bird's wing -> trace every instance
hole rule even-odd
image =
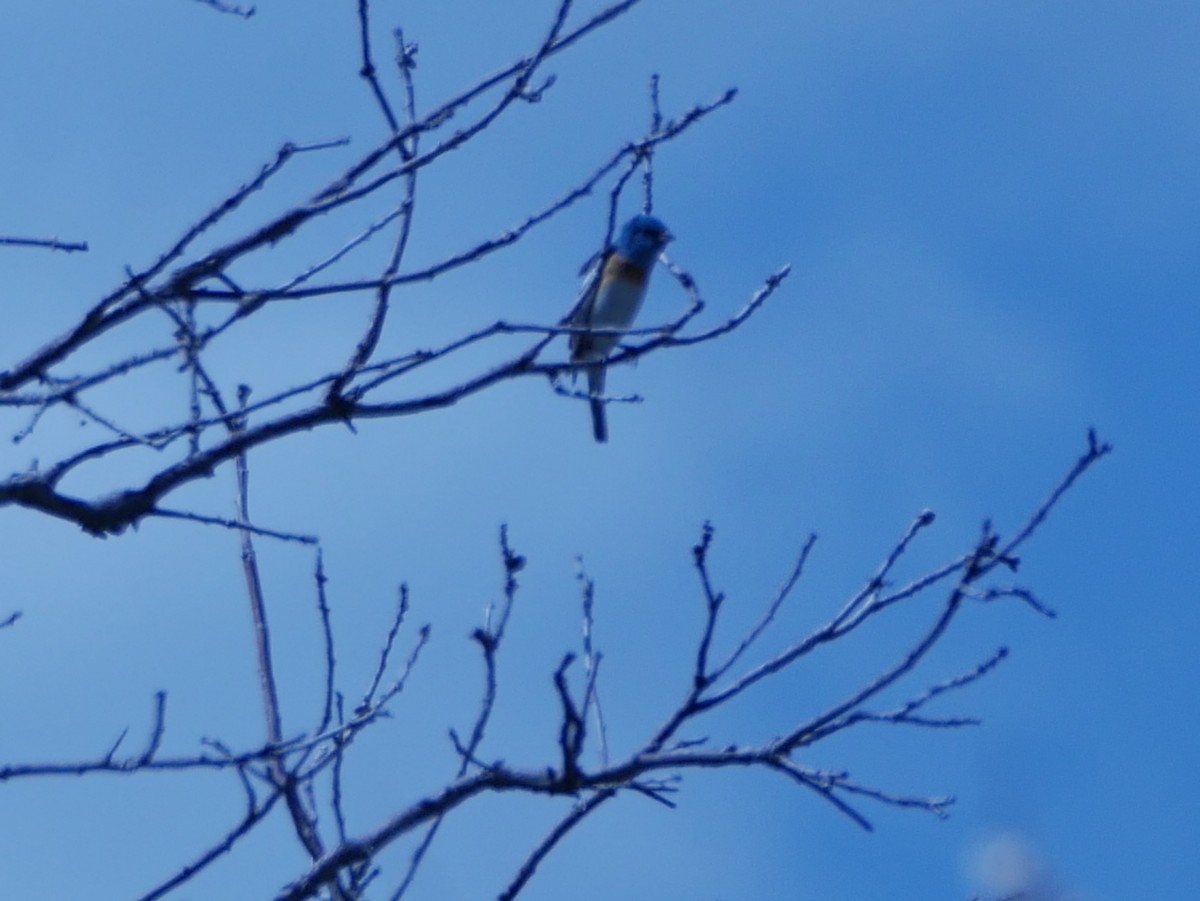
[[[586,273],[582,290],[564,323],[573,327],[583,328],[591,324],[597,294],[603,269],[612,252],[610,248],[597,255],[594,264]],[[589,354],[591,345],[591,336],[583,331],[571,334],[569,343],[572,360],[585,358]]]

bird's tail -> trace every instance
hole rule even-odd
[[[590,406],[594,437],[598,443],[605,443],[607,439],[606,415],[605,404],[600,398],[604,391],[605,377],[605,369],[603,365],[596,365],[588,368],[587,373],[590,398]]]
[[[594,436],[597,443],[605,443],[607,440],[607,431],[606,422],[605,405],[600,399],[592,398],[590,404]]]

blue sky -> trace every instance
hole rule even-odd
[[[950,820],[863,805],[877,829],[868,835],[814,796],[765,773],[688,773],[675,812],[633,797],[600,812],[539,870],[525,897],[733,899],[967,898],[985,890],[980,861],[1015,854],[1037,861],[1060,900],[1190,896],[1200,889],[1191,831],[1200,747],[1196,709],[1200,482],[1197,478],[1200,188],[1200,12],[1193,3],[738,3],[651,0],[549,65],[555,87],[423,176],[409,264],[415,268],[514,226],[646,128],[646,80],[657,71],[668,115],[738,86],[739,100],[657,154],[655,208],[677,236],[670,257],[698,278],[711,325],[736,311],[769,273],[788,262],[793,274],[760,314],[722,342],[652,356],[610,374],[610,390],[645,400],[609,410],[610,445],[592,444],[586,409],[527,379],[425,416],[298,435],[253,456],[255,517],[265,526],[321,535],[348,691],[367,681],[401,581],[412,588],[412,624],[431,622],[434,638],[393,718],[362,742],[351,776],[352,831],[365,831],[454,771],[446,727],[466,728],[478,699],[478,653],[467,637],[502,584],[495,537],[502,522],[528,562],[502,665],[496,728],[483,754],[533,767],[552,763],[557,714],[549,674],[578,637],[577,553],[595,580],[611,743],[632,749],[682,696],[702,611],[689,551],[706,519],[714,523],[713,578],[729,594],[726,643],[765,605],[809,532],[820,534],[804,583],[761,653],[774,651],[833,613],[865,580],[922,508],[939,514],[898,575],[912,578],[969,547],[984,517],[1011,533],[1083,451],[1089,425],[1117,448],[1066,497],[1025,553],[1019,577],[1060,613],[1052,623],[1013,603],[973,607],[893,702],[970,668],[1004,644],[1011,658],[984,682],[941,702],[938,713],[982,716],[982,728],[949,732],[868,728],[816,747],[806,760],[900,794],[957,795]],[[304,156],[230,222],[227,237],[309,195],[385,133],[358,72],[355,4],[264,0],[245,22],[187,0],[51,1],[6,9],[0,48],[0,233],[89,241],[88,255],[1,248],[0,369],[58,332],[289,142],[351,138],[348,148]],[[262,737],[235,535],[161,520],[103,542],[26,510],[0,508],[5,577],[0,609],[25,613],[0,639],[0,764],[101,755],[127,726],[135,747],[151,721],[154,691],[170,693],[166,751],[186,754],[205,736],[249,747]],[[14,897],[136,898],[214,839],[241,813],[231,779],[152,776],[0,783],[6,884]],[[501,318],[552,323],[568,308],[607,212],[601,191],[486,262],[398,294],[388,347],[420,346]],[[381,69],[394,25],[420,44],[416,91],[423,110],[523,54],[543,35],[552,3],[381,2],[374,4]],[[929,607],[918,606],[821,655],[711,723],[712,742],[766,740],[882,670],[908,643]],[[505,796],[452,817],[410,898],[493,898],[562,808]],[[223,378],[262,387],[346,354],[367,316],[366,299],[304,304],[213,351]],[[260,544],[288,722],[307,729],[321,678],[309,550]],[[266,898],[304,865],[281,820],[177,897]],[[320,225],[244,273],[263,281],[354,236],[382,207]],[[0,451],[5,476],[90,436],[77,422],[49,419],[31,439]],[[148,382],[102,398],[108,410],[132,419],[182,409],[173,382]],[[145,459],[96,467],[67,487],[97,497],[159,462]],[[216,516],[232,510],[228,471],[170,500]],[[647,324],[677,315],[688,301],[660,270],[644,313]],[[7,437],[23,422],[0,411]]]

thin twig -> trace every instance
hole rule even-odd
[[[46,239],[0,236],[0,246],[36,247],[69,253],[74,252],[85,252],[89,250],[88,242],[65,242],[55,238]]]

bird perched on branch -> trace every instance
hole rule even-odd
[[[661,221],[649,215],[637,215],[624,224],[614,247],[607,248],[598,261],[569,322],[574,327],[617,330],[631,328],[643,302],[652,268],[662,250],[673,237]],[[580,331],[570,337],[571,362],[595,362],[586,369],[595,441],[603,443],[607,440],[605,402],[602,396],[605,382],[605,361],[619,340],[616,334],[596,334]]]

